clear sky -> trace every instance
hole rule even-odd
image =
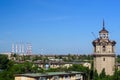
[[[93,47],[91,42],[95,39],[91,32],[95,32],[94,33],[98,38],[98,33],[102,28],[102,21],[104,17],[105,22],[105,26],[108,31],[109,31],[110,35],[110,39],[114,40],[117,42],[116,49],[116,53],[119,54],[120,52],[120,0],[0,0],[0,52],[12,51],[11,50],[11,44],[14,43],[18,43],[22,41],[22,42],[26,43],[28,42],[32,44],[33,53],[52,54],[65,54],[69,53],[84,54],[91,54],[93,51]]]

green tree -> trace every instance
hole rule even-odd
[[[83,65],[76,64],[72,64],[74,65],[70,67],[69,66],[68,71],[78,71],[83,72],[87,75],[85,75],[87,79],[88,77],[89,79],[90,71],[88,67],[84,67]]]
[[[99,76],[100,76],[100,79],[104,79],[106,76],[105,70],[104,68]]]
[[[120,70],[117,70],[116,68],[113,78],[113,80],[120,80]]]
[[[8,55],[0,55],[0,69],[3,70],[8,70],[12,65],[13,67],[13,61],[10,61],[7,56]]]
[[[94,80],[98,80],[99,76],[97,72],[97,69],[96,71],[95,69],[94,74],[93,76]]]

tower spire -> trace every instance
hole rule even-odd
[[[103,18],[103,30],[105,30],[105,23]]]

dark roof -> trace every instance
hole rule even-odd
[[[95,46],[96,43],[100,43],[100,39],[98,38],[91,43]]]
[[[108,33],[108,32],[105,28],[104,26],[103,28],[100,32],[99,30],[99,33]]]
[[[115,43],[117,42],[113,40],[109,40],[109,39],[106,41],[102,41],[102,39],[98,38],[91,43],[95,46],[96,44],[104,42],[109,43],[113,45],[117,44]]]

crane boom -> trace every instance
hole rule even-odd
[[[96,39],[96,37],[94,33],[92,32],[91,32],[95,39]]]

